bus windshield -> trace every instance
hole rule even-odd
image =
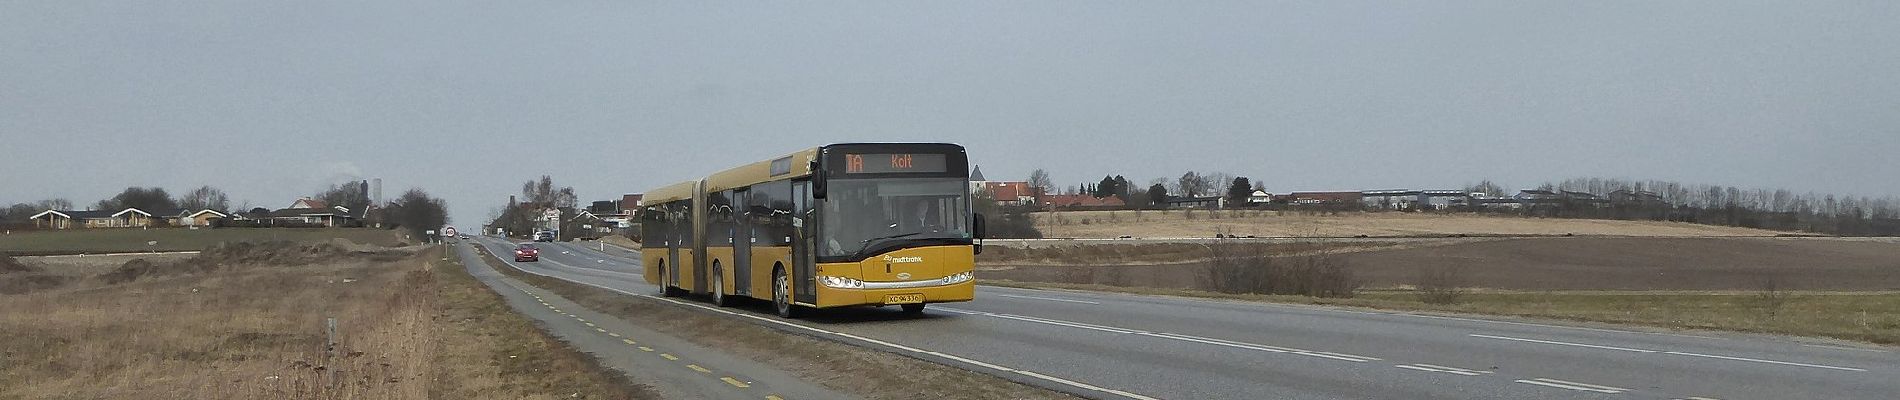
[[[821,255],[834,257],[855,255],[864,250],[878,248],[889,242],[929,239],[970,239],[967,179],[937,177],[931,178],[839,179],[830,181],[827,198],[823,203],[821,234]]]

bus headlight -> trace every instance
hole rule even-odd
[[[955,274],[942,278],[942,284],[947,285],[962,283],[972,280],[973,277],[972,272],[963,272],[961,273]]]
[[[863,281],[856,279],[844,277],[823,276],[819,276],[818,281],[827,287],[833,288],[850,289],[859,289],[863,288]]]

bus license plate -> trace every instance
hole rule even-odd
[[[885,301],[886,304],[911,304],[922,303],[925,297],[921,294],[899,294],[897,295],[887,295]]]

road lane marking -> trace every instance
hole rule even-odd
[[[1517,380],[1514,382],[1558,388],[1608,394],[1617,394],[1629,391],[1628,389],[1597,385],[1580,383],[1546,378],[1538,378],[1527,380]]]
[[[590,322],[584,322],[586,326],[592,327],[596,326],[594,323]],[[583,319],[582,321],[584,321]]]
[[[1812,364],[1747,358],[1682,352],[1673,351],[1669,351],[1664,353],[1666,354],[1709,358],[1738,361],[1773,364],[1828,369],[1859,372],[1866,372],[1867,370],[1858,368],[1842,367]]]
[[[703,373],[711,373],[712,371],[703,367],[699,366],[695,364],[687,364],[686,367],[695,371]]]
[[[1115,394],[1140,400],[1160,400],[1155,398],[1113,389],[1104,388],[1070,380],[1041,374],[1030,371],[1021,370],[1017,370],[1018,373],[1029,376],[1082,388],[1109,393]]]
[[[1376,358],[1329,352],[1302,351],[1292,353],[1299,355],[1332,359],[1353,362],[1362,362],[1376,361],[1381,359]]]
[[[619,333],[608,332],[607,334],[612,337],[620,337],[623,335],[617,334]]]
[[[1136,400],[1159,400],[1155,398],[1120,390],[1101,387],[1029,371],[980,362],[968,358],[952,356],[939,352],[929,351],[857,335],[823,329],[796,323],[696,304],[674,299],[633,292],[608,286],[530,270],[519,265],[499,258],[503,264],[522,272],[565,281],[576,284],[647,299],[667,302],[680,306],[749,319],[763,323],[839,337],[918,354],[935,355],[959,361],[1024,375],[1050,382],[1090,391],[1112,394]],[[652,348],[641,346],[642,351],[653,352]]]
[[[1721,400],[1716,398],[1700,397],[1687,397],[1689,398],[1685,398],[1675,399],[1676,400]]]
[[[765,400],[784,400],[784,399],[778,396],[774,395],[769,395],[765,396]]]
[[[995,296],[1002,297],[1040,300],[1061,302],[1078,303],[1083,304],[1100,305],[1101,303],[1097,302],[1065,299],[1044,297],[1003,294],[995,294]]]
[[[1287,353],[1305,356],[1352,362],[1365,362],[1382,360],[1378,358],[1340,353],[1289,348],[1178,334],[1159,332],[1150,332],[1116,327],[1017,315],[968,311],[950,308],[941,308],[945,310],[968,315],[981,315],[1013,320],[1115,333],[1137,335],[1165,339],[1198,343],[1279,353]]]
[[[1673,351],[1664,351],[1628,348],[1610,346],[1531,339],[1475,334],[1471,334],[1467,336],[1475,337],[1546,344],[1592,348],[1641,353],[1656,353],[1727,360],[1815,368],[1860,372],[1866,372],[1867,369],[1771,360]]]
[[[733,386],[740,388],[748,388],[751,386],[748,384],[740,381],[731,377],[722,377],[721,380]]]
[[[1535,343],[1558,345],[1611,350],[1641,353],[1656,353],[1659,351],[1598,345],[1532,339],[1498,336],[1475,334],[1470,334],[1467,336],[1482,338],[1505,340]]]
[[[630,339],[623,339],[622,341],[627,344],[630,345],[635,345],[638,343]]]
[[[664,358],[665,358],[671,361],[677,361],[681,358],[665,353],[661,353],[660,355]]]
[[[595,328],[596,331],[600,333],[607,333],[609,332],[602,328]]]
[[[1410,364],[1408,365],[1396,365],[1395,367],[1399,368],[1430,372],[1445,373],[1467,376],[1477,376],[1485,374],[1491,374],[1491,371],[1482,371],[1428,364]]]

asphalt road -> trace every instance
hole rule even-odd
[[[480,259],[471,246],[456,246],[454,251],[471,274],[503,296],[513,309],[540,322],[543,327],[581,351],[593,355],[608,367],[625,371],[638,382],[649,383],[665,398],[738,400],[777,399],[849,399],[849,395],[832,391],[797,378],[779,368],[704,347],[582,307],[548,291],[528,285],[496,272]],[[496,254],[511,254],[492,250]]]
[[[1301,306],[1100,293],[979,287],[978,301],[931,306],[924,317],[905,317],[893,309],[863,308],[825,311],[790,323],[771,317],[766,305],[723,310],[702,307],[775,327],[881,348],[1094,398],[1239,399],[1517,399],[1618,398],[1641,399],[1890,399],[1900,392],[1900,354],[1886,348],[1825,343],[1819,340],[1748,334],[1649,332],[1606,327],[1562,326],[1520,320],[1467,318]],[[625,251],[598,252],[591,244],[543,243],[543,262],[519,264],[532,272],[636,294],[656,292],[639,278],[639,260]],[[488,237],[483,243],[503,250],[508,244]]]

